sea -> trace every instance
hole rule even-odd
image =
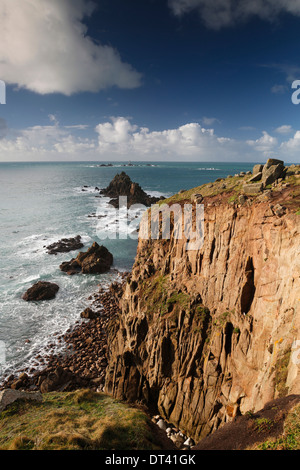
[[[137,245],[136,237],[128,237],[109,233],[109,229],[116,224],[116,212],[109,206],[109,199],[99,195],[99,190],[106,187],[117,173],[124,171],[150,195],[168,197],[182,190],[186,190],[223,177],[252,169],[255,163],[204,163],[124,162],[74,162],[44,163],[0,163],[0,354],[0,384],[5,376],[26,369],[37,367],[36,356],[47,354],[49,342],[53,345],[53,352],[59,354],[64,346],[57,338],[82,321],[80,313],[91,304],[91,297],[100,287],[107,288],[111,282],[120,279],[120,273],[130,271],[134,261]],[[107,247],[114,257],[114,263],[110,272],[99,275],[79,275],[69,276],[59,270],[59,264],[76,256],[79,251],[54,255],[49,255],[45,247],[63,238],[69,238],[80,234],[85,247],[80,250],[85,252],[94,241]],[[40,280],[57,283],[60,288],[54,300],[40,302],[26,302],[21,298],[26,290]],[[131,220],[138,219],[139,214],[134,213]],[[102,228],[108,228],[105,239]]]

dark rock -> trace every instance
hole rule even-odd
[[[197,204],[201,204],[203,201],[203,196],[200,194],[194,194],[191,198],[191,202],[193,202]]]
[[[93,309],[87,308],[82,312],[81,313],[81,318],[90,319],[95,319],[97,317],[97,313],[92,310]]]
[[[39,281],[26,291],[22,298],[26,301],[36,301],[49,300],[54,298],[59,289],[59,285],[52,283],[43,281]]]
[[[73,377],[72,372],[68,370],[61,367],[57,367],[54,372],[49,374],[41,383],[40,388],[41,393],[46,393],[54,391],[64,391],[72,383]]]
[[[95,241],[92,246],[85,252],[81,252],[77,255],[76,259],[73,259],[69,262],[65,262],[60,265],[60,269],[64,272],[71,274],[83,273],[84,274],[100,274],[108,271],[113,263],[113,256],[105,246],[99,246]]]
[[[68,238],[64,238],[46,247],[47,250],[49,254],[53,254],[60,253],[68,252],[80,249],[84,246],[82,242],[81,241],[81,237],[82,236],[78,235],[76,237],[67,239]]]
[[[154,204],[160,200],[160,198],[152,197],[145,193],[138,183],[132,182],[129,176],[124,172],[120,172],[122,173],[116,175],[107,188],[103,189],[101,192],[104,196],[113,198],[111,199],[110,204],[119,209],[119,196],[127,196],[127,206],[129,207],[134,204],[140,204],[144,205],[148,207]]]

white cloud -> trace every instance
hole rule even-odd
[[[95,129],[99,136],[99,150],[108,150],[123,154],[133,154],[145,156],[150,155],[173,155],[177,156],[181,155],[192,156],[197,155],[202,156],[206,152],[207,157],[214,144],[219,145],[218,141],[214,134],[213,129],[206,129],[202,127],[197,123],[188,123],[176,129],[169,129],[161,131],[154,131],[150,132],[148,128],[143,127],[139,128],[135,125],[132,125],[128,119],[121,117],[117,118],[112,118],[112,122],[107,122],[103,124],[99,124]]]
[[[175,15],[180,16],[191,11],[196,10],[199,12],[200,16],[207,27],[215,29],[232,25],[236,23],[246,21],[253,17],[258,17],[264,20],[273,21],[280,13],[289,13],[300,17],[300,4],[299,0],[169,0],[169,5]]]
[[[130,66],[122,61],[117,51],[111,46],[96,44],[87,34],[87,29],[83,21],[88,16],[92,14],[94,7],[93,3],[80,0],[1,0],[0,11],[1,36],[0,47],[1,79],[8,84],[14,84],[40,94],[59,93],[70,95],[77,92],[85,91],[96,92],[107,87],[134,88],[140,85],[141,75]]]
[[[265,155],[273,153],[273,152],[278,144],[278,142],[276,138],[271,136],[265,131],[263,131],[263,136],[256,140],[250,140],[246,141],[247,144],[252,147],[256,150],[263,153]]]
[[[203,117],[201,121],[202,121],[203,124],[207,126],[211,126],[216,123],[219,123],[220,125],[221,122],[218,118],[212,117],[213,118]]]
[[[288,134],[292,132],[292,126],[290,125],[283,125],[279,127],[274,131],[280,134]]]
[[[281,151],[283,155],[289,155],[292,161],[298,162],[300,161],[299,157],[300,153],[300,131],[296,131],[293,137],[287,141],[282,143],[280,146],[280,151]]]
[[[296,132],[293,138],[279,144],[277,138],[269,135],[265,130],[261,137],[256,140],[239,141],[235,139],[216,134],[214,129],[204,128],[198,123],[187,123],[177,128],[152,131],[145,127],[141,127],[132,123],[127,117],[112,117],[109,121],[98,124],[94,130],[83,124],[62,126],[57,120],[50,117],[51,124],[43,126],[33,126],[20,131],[15,131],[7,128],[4,121],[5,134],[0,140],[0,161],[43,161],[47,160],[96,161],[106,160],[133,161],[202,161],[263,161],[270,155],[276,155],[286,161],[299,162],[300,148],[300,131]]]

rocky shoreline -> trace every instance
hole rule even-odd
[[[81,316],[85,321],[78,320],[74,327],[68,329],[66,334],[56,336],[55,341],[61,344],[65,342],[65,352],[60,354],[51,354],[54,344],[51,340],[48,345],[49,355],[42,357],[39,353],[35,359],[36,366],[29,369],[19,370],[17,374],[12,374],[5,378],[0,386],[0,390],[6,389],[34,391],[39,390],[43,393],[54,391],[70,391],[78,388],[85,387],[101,391],[104,385],[107,362],[107,342],[106,329],[110,320],[119,313],[119,307],[118,298],[121,292],[128,273],[119,273],[121,280],[113,283],[106,290],[101,287],[93,296],[89,297],[91,304],[89,308],[85,309]]]

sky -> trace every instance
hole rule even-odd
[[[0,0],[0,162],[23,161],[184,161],[264,162],[268,158],[279,158],[288,163],[300,163],[300,106],[297,91],[300,86],[300,66],[299,50],[300,34],[300,0],[62,0]]]

